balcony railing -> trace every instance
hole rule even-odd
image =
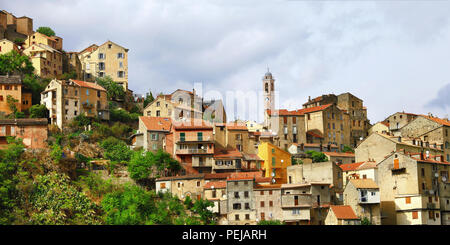
[[[213,154],[213,150],[211,149],[200,149],[193,148],[189,149],[178,149],[176,150],[176,154]]]
[[[188,137],[180,137],[178,141],[177,142],[177,143],[188,142],[199,142],[199,141],[203,142],[208,141],[212,141],[212,137],[208,136],[204,136],[200,137],[196,136],[192,136]]]

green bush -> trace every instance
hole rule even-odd
[[[328,158],[324,153],[311,150],[304,152],[310,157],[311,157],[313,162],[324,162],[328,161]]]

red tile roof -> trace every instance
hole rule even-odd
[[[226,158],[241,158],[243,157],[242,153],[235,149],[221,149],[217,147],[214,150],[214,157],[215,159]]]
[[[236,179],[243,178],[248,178],[252,179],[254,178],[263,177],[262,174],[262,172],[256,171],[254,172],[237,172],[231,173],[230,177],[228,178],[238,178]]]
[[[298,110],[297,111],[302,113],[302,114],[314,112],[323,110],[333,105],[334,104],[325,104],[327,105],[323,105],[315,107],[306,108]]]
[[[95,83],[88,82],[76,80],[71,79],[71,81],[72,81],[79,86],[83,87],[90,88],[103,91],[106,91],[103,87]]]
[[[233,123],[227,123],[226,126],[228,130],[248,130],[248,129],[245,124]]]
[[[262,185],[257,184],[257,186],[256,184],[254,188],[255,190],[262,189],[281,189],[281,184],[274,184],[266,185]]]
[[[429,119],[439,124],[446,126],[450,126],[450,121],[448,120],[435,117],[428,116],[424,116],[424,117]]]
[[[272,180],[272,178],[270,177],[256,177],[255,180],[256,183],[261,183],[266,182],[270,183]]]
[[[360,218],[357,216],[356,215],[352,208],[348,205],[344,205],[340,206],[331,205],[330,207],[332,211],[335,215],[337,219],[350,220],[355,220]]]
[[[357,162],[359,163],[355,163],[343,164],[339,166],[342,170],[343,171],[353,171],[358,170],[356,169],[364,163],[365,162]]]
[[[209,182],[204,185],[204,189],[212,189],[213,186],[215,189],[226,188],[226,181],[212,181],[210,182]]]
[[[306,134],[317,138],[325,138],[323,137],[321,132],[315,129],[313,130],[307,131]]]
[[[212,124],[206,121],[199,119],[193,119],[195,120],[191,120],[183,122],[175,122],[173,123],[173,127],[177,130],[193,130],[202,129],[211,130],[213,129]]]
[[[230,173],[206,173],[205,175],[205,179],[226,179],[232,174]]]
[[[169,132],[172,124],[171,119],[167,117],[154,117],[144,116],[140,116],[139,119],[143,122],[146,129],[152,131],[165,131]]]
[[[314,112],[321,111],[333,105],[334,104],[325,104],[327,105],[323,105],[314,107],[307,108],[291,111],[289,111],[285,109],[280,109],[277,111],[267,110],[267,113],[272,116],[278,113],[279,116],[290,116],[295,115],[300,116],[305,114]]]
[[[325,155],[333,157],[355,157],[355,154],[353,153],[347,152],[343,153],[345,152],[323,152]],[[323,146],[326,147],[326,146],[327,145]]]

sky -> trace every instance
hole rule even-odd
[[[196,83],[201,83],[205,98],[209,99],[207,91],[216,91],[211,98],[221,98],[227,101],[226,93],[240,91],[244,98],[250,98],[246,112],[233,112],[231,104],[226,106],[228,120],[239,118],[263,121],[262,98],[251,96],[262,91],[262,78],[268,67],[275,78],[277,108],[299,109],[307,99],[330,93],[338,94],[349,92],[363,100],[371,123],[383,120],[388,116],[399,111],[448,117],[450,102],[450,0],[377,0],[289,0],[214,0],[88,1],[42,0],[38,1],[18,0],[13,1],[2,1],[1,8],[19,17],[24,15],[33,18],[34,30],[41,26],[50,26],[64,41],[64,51],[80,51],[93,43],[101,44],[109,40],[129,49],[128,64],[129,88],[136,93],[144,94],[150,91],[154,94],[169,93],[177,89],[192,90]]]

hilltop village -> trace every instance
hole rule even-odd
[[[362,99],[350,93],[328,94],[306,99],[302,107],[294,111],[275,107],[275,78],[269,70],[256,80],[264,96],[264,121],[227,120],[224,104],[221,100],[206,100],[193,89],[181,88],[169,93],[138,95],[129,89],[128,70],[128,49],[109,40],[99,45],[93,44],[80,51],[67,52],[63,48],[63,39],[47,26],[33,30],[33,18],[19,17],[4,10],[0,14],[0,167],[0,224],[208,224],[231,225],[281,224],[304,225],[408,225],[413,224],[450,225],[450,184],[448,177],[450,163],[450,122],[447,118],[404,112],[387,115],[385,120],[372,124],[367,117],[367,110]]]

